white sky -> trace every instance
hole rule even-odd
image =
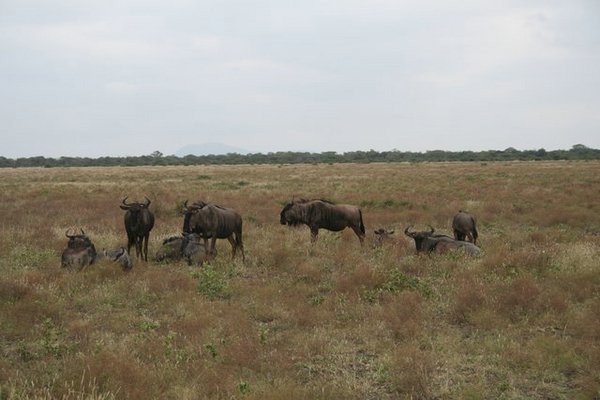
[[[172,155],[183,145],[219,142],[257,152],[282,151],[427,150],[548,149],[568,149],[579,143],[600,149],[600,0],[427,0],[413,1],[385,0],[262,1],[250,0],[0,0],[0,157],[146,155],[156,150]]]

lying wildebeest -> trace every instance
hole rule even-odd
[[[374,230],[375,238],[374,243],[374,247],[380,247],[386,242],[391,241],[392,237],[390,236],[393,235],[395,231],[393,230],[387,230],[383,228],[378,228],[380,229]]]
[[[87,237],[82,229],[80,234],[74,234],[70,229],[66,231],[66,235],[69,239],[68,243],[61,256],[61,266],[70,270],[76,269],[80,270],[89,265],[93,264],[96,258],[97,254],[95,247],[89,238]]]
[[[190,266],[194,262],[201,264],[206,260],[204,244],[200,243],[200,235],[194,233],[188,234],[183,233],[183,236],[172,236],[163,240],[163,244],[155,256],[155,260],[160,262],[166,260],[178,261],[185,258]],[[211,254],[213,257],[217,255],[216,249]]]
[[[107,259],[114,262],[119,264],[124,271],[129,271],[133,266],[133,262],[130,257],[128,252],[123,246],[115,250],[109,250],[103,249],[97,254],[96,261]]]
[[[405,229],[406,235],[414,239],[417,251],[420,252],[432,253],[430,252],[443,253],[452,250],[463,249],[466,255],[477,255],[480,253],[481,249],[472,243],[464,241],[459,241],[445,235],[434,234],[434,230],[431,226],[429,231],[410,231],[410,226]]]
[[[194,263],[198,264],[202,264],[208,260],[205,245],[200,242],[201,236],[195,233],[189,233],[183,235],[181,250],[182,257],[186,259],[188,263],[188,265],[192,265]],[[210,257],[216,257],[217,253],[216,247],[215,249],[211,249]]]
[[[476,221],[473,215],[467,212],[460,210],[453,218],[452,226],[454,234],[454,238],[457,240],[464,241],[465,237],[475,245],[478,237],[478,233],[476,227]]]
[[[181,259],[182,255],[182,250],[183,236],[171,236],[171,237],[164,239],[161,246],[157,252],[155,258],[156,261],[161,261],[168,260],[177,261]]]
[[[357,207],[352,205],[338,204],[334,204],[328,201],[320,200],[313,200],[299,199],[285,205],[280,214],[280,224],[285,225],[296,226],[300,224],[306,224],[310,229],[312,243],[317,240],[319,229],[326,229],[332,231],[341,231],[347,227],[352,228],[362,245],[365,237],[365,227],[363,222],[361,210]]]
[[[133,245],[135,245],[136,251],[136,256],[146,261],[147,261],[148,243],[150,231],[151,231],[154,225],[154,216],[148,208],[151,202],[146,196],[146,203],[140,203],[136,202],[132,203],[126,203],[127,197],[122,201],[121,209],[126,210],[124,217],[124,222],[128,238],[127,252],[130,252]]]
[[[232,209],[219,206],[214,204],[210,204],[200,201],[188,206],[187,201],[184,204],[185,210],[183,229],[183,233],[196,233],[204,240],[205,254],[206,260],[216,253],[216,239],[228,239],[232,247],[232,259],[234,259],[238,248],[241,252],[243,261],[245,261],[244,249],[242,239],[242,216]],[[211,240],[210,248],[208,244],[209,237]]]

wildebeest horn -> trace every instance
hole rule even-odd
[[[123,199],[122,204],[128,207],[132,206],[134,204],[130,203],[126,203],[126,201],[128,197],[129,196],[127,196]]]
[[[405,234],[410,236],[411,231],[410,233],[409,231],[412,226],[413,225],[409,225],[405,230],[404,232]]]
[[[428,225],[430,229],[430,234],[433,234],[434,230],[434,228],[430,225]]]
[[[80,228],[81,234],[81,235],[85,236],[85,233],[82,228]]]
[[[148,207],[151,203],[150,199],[147,199],[149,198],[145,196],[146,202],[145,206]]]
[[[71,232],[71,228],[69,228],[65,233],[66,237],[70,239],[74,237],[75,235],[74,236]]]

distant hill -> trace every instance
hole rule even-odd
[[[194,155],[198,156],[207,155],[220,155],[232,153],[244,154],[248,154],[250,152],[245,149],[227,145],[222,143],[214,142],[198,144],[193,144],[187,145],[183,147],[176,151],[175,155],[179,157],[183,157],[187,155]]]

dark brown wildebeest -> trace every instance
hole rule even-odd
[[[241,252],[243,261],[245,261],[245,257],[242,239],[242,216],[232,209],[219,206],[214,204],[210,204],[200,201],[188,206],[187,201],[184,203],[185,211],[183,229],[183,233],[196,233],[204,240],[205,256],[208,260],[212,255],[216,255],[216,239],[228,239],[232,247],[232,259],[234,259],[238,248]],[[211,243],[209,248],[208,241],[210,237]]]
[[[481,252],[480,248],[472,243],[464,241],[459,241],[445,235],[434,234],[434,228],[430,227],[430,231],[410,231],[410,226],[405,229],[406,235],[414,239],[417,252],[423,252],[430,253],[434,252],[439,253],[444,253],[448,251],[459,249],[463,249],[466,255],[472,256],[477,255]]]
[[[454,234],[454,238],[457,240],[464,241],[465,237],[475,245],[478,237],[478,233],[476,227],[476,221],[473,215],[467,212],[460,210],[453,218],[452,226]]]
[[[128,251],[123,247],[113,250],[109,250],[103,249],[97,254],[96,261],[107,259],[120,265],[123,271],[129,271],[133,266],[133,262],[130,257]]]
[[[93,264],[96,258],[97,254],[95,247],[89,238],[87,237],[82,229],[80,234],[74,234],[70,229],[66,231],[66,235],[69,240],[67,246],[62,253],[61,258],[61,267],[71,270],[75,269],[80,270],[89,265]]]
[[[128,238],[127,252],[130,252],[132,246],[135,245],[137,257],[147,261],[148,245],[149,235],[154,225],[154,216],[148,208],[151,202],[146,196],[146,203],[140,203],[136,202],[130,203],[126,203],[127,197],[122,202],[121,209],[126,210],[124,217],[124,222]]]
[[[284,206],[280,214],[280,224],[285,225],[296,226],[302,224],[307,225],[310,229],[312,243],[317,240],[319,229],[326,229],[332,231],[341,231],[347,227],[350,227],[358,237],[362,246],[365,236],[365,227],[363,222],[361,210],[357,206],[342,204],[334,204],[328,201],[320,200],[310,200],[303,199],[293,201]]]

